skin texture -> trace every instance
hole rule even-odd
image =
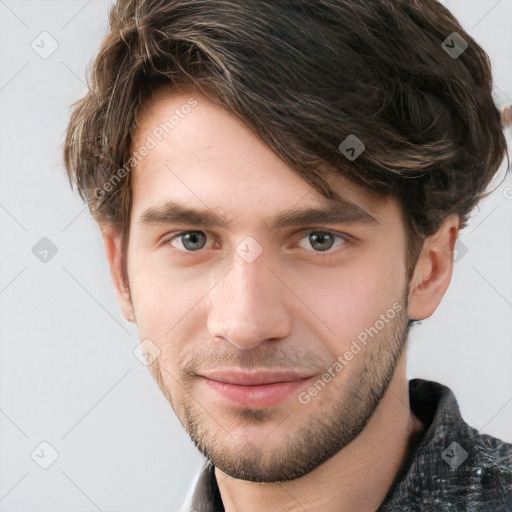
[[[157,358],[148,368],[197,447],[212,460],[226,511],[295,510],[375,510],[383,500],[413,440],[424,426],[410,411],[406,370],[407,320],[427,318],[435,311],[449,285],[453,267],[453,250],[460,222],[456,215],[449,216],[435,235],[426,239],[410,284],[406,280],[405,252],[406,234],[400,206],[392,197],[380,198],[338,175],[330,182],[340,195],[373,215],[375,221],[302,224],[269,229],[275,215],[289,208],[324,207],[328,201],[295,174],[238,119],[198,94],[174,94],[160,89],[141,116],[133,147],[140,148],[155,129],[193,96],[198,103],[132,171],[133,200],[127,253],[123,253],[120,235],[112,225],[101,226],[106,250],[119,302],[126,318],[137,323],[141,340],[149,339]],[[258,408],[236,406],[212,390],[198,374],[213,367],[295,370],[311,378],[276,406]],[[142,222],[147,209],[161,206],[168,200],[222,215],[227,225],[205,228],[196,223]],[[372,325],[377,330],[337,372],[333,366]],[[205,247],[187,252],[182,232],[203,230]],[[304,404],[304,393],[331,368],[332,379]],[[333,247],[321,251],[309,235],[332,233]],[[251,263],[240,256],[240,247],[259,254]]]

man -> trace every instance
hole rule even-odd
[[[456,238],[502,162],[506,147],[499,115],[491,97],[492,79],[488,57],[442,5],[433,0],[352,1],[119,0],[110,14],[111,27],[93,67],[90,93],[76,105],[68,130],[65,151],[66,168],[101,227],[114,284],[124,316],[137,325],[152,375],[190,436],[207,461],[186,505],[190,511],[492,511],[512,511],[511,445],[477,431],[463,422],[452,390],[436,382],[406,378],[406,347],[410,325],[433,314],[450,284]]]

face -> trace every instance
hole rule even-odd
[[[406,235],[399,206],[393,198],[378,198],[338,175],[329,181],[343,201],[330,203],[296,174],[236,118],[198,94],[181,95],[159,92],[145,110],[135,138],[135,148],[152,147],[132,172],[133,201],[127,255],[127,272],[132,306],[140,335],[153,359],[150,370],[194,443],[219,469],[236,478],[257,481],[290,480],[307,474],[341,449],[360,433],[386,390],[407,337]],[[176,113],[175,126],[162,135],[160,127]]]

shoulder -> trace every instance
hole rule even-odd
[[[405,511],[468,512],[512,512],[512,444],[487,434],[483,434],[465,422],[461,415],[457,401],[452,391],[446,386],[438,383],[415,378],[410,384],[411,407],[416,415],[423,416],[422,420],[427,426],[406,470],[394,487],[379,512]]]
[[[512,512],[512,444],[492,436],[480,433],[474,428],[467,425],[467,440],[469,465],[465,474],[468,484],[467,493],[475,502],[480,501],[483,510],[492,503],[496,508],[487,508],[487,510],[500,510]]]

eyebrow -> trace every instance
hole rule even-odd
[[[325,206],[303,208],[293,208],[281,211],[271,218],[270,226],[265,220],[265,226],[270,230],[286,227],[290,227],[309,224],[329,224],[362,222],[372,224],[380,224],[379,220],[368,210],[347,200],[341,200],[331,201]],[[175,223],[199,226],[203,228],[228,227],[228,222],[220,215],[208,208],[202,208],[198,209],[189,207],[179,202],[168,201],[161,205],[151,207],[144,211],[138,221],[144,225],[159,224],[171,224]]]

